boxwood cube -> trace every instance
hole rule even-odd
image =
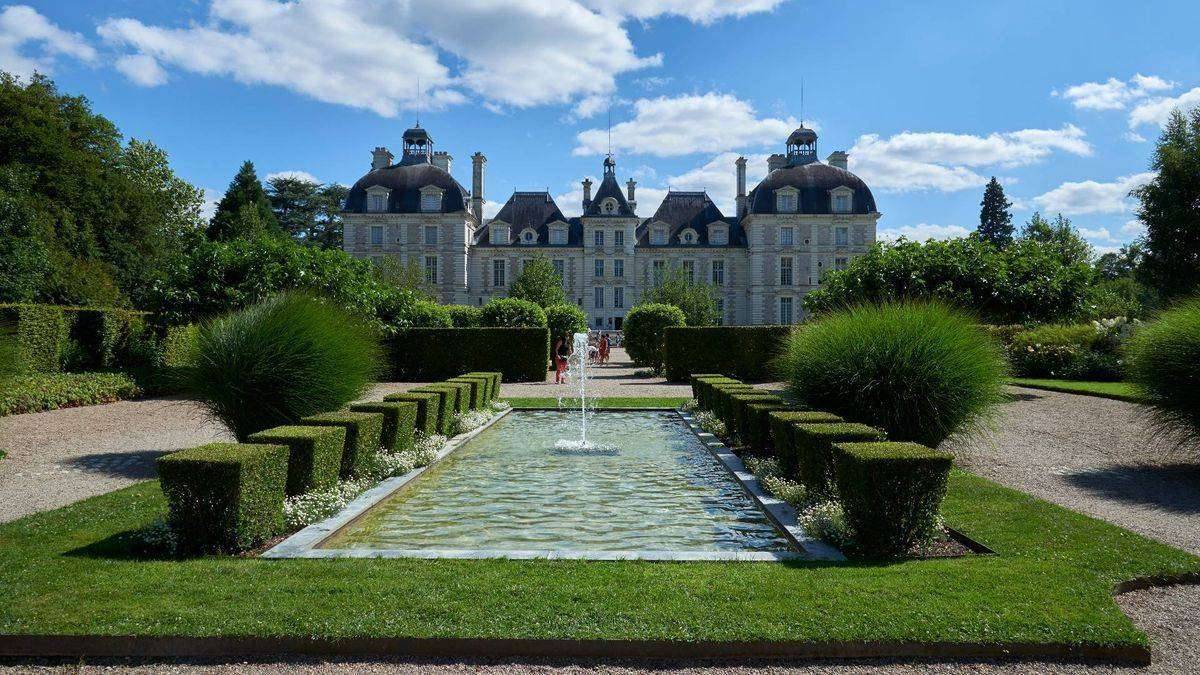
[[[440,429],[439,424],[442,395],[435,392],[426,392],[411,391],[391,394],[384,397],[384,401],[392,401],[411,402],[417,404],[417,414],[414,428],[427,436],[439,433]]]
[[[437,395],[439,399],[438,405],[437,430],[443,435],[448,434],[456,408],[453,398],[457,396],[457,390],[450,390],[434,384],[411,389],[409,393],[432,393]]]
[[[764,400],[759,402],[751,402],[746,405],[745,410],[746,421],[745,438],[746,443],[754,454],[767,455],[772,454],[773,446],[771,442],[770,422],[769,413],[776,411],[784,411],[793,409],[788,404],[781,401]]]
[[[281,531],[283,527],[283,508],[288,468],[288,448],[282,445],[215,443],[164,455],[157,460],[160,484],[168,505],[168,524],[177,535],[180,547],[187,553],[233,553],[255,547]]]
[[[302,419],[303,424],[315,426],[337,426],[346,429],[346,436],[341,460],[340,477],[345,479],[368,474],[381,447],[381,438],[384,416],[379,413],[340,411],[313,415]]]
[[[732,396],[733,406],[733,430],[735,430],[744,444],[749,443],[750,425],[750,413],[748,406],[752,403],[770,403],[783,405],[783,401],[777,396],[762,390],[754,392],[739,393]]]
[[[349,407],[352,412],[382,413],[384,418],[381,434],[381,446],[385,451],[396,452],[411,450],[413,446],[415,425],[417,414],[417,403],[408,401],[381,401],[354,404]]]
[[[470,375],[481,375],[489,377],[491,381],[490,396],[491,400],[495,400],[499,398],[501,394],[502,373],[497,371],[475,371],[467,374]]]
[[[456,384],[463,383],[469,385],[465,393],[468,399],[468,405],[469,409],[476,410],[481,408],[485,405],[484,396],[484,385],[482,381],[476,378],[465,376],[461,376],[448,380],[447,383]]]
[[[843,418],[835,414],[821,411],[805,411],[780,409],[768,411],[768,422],[770,430],[771,444],[774,454],[779,460],[781,468],[788,475],[795,475],[797,463],[795,448],[794,425],[808,423],[830,423],[845,422]]]
[[[287,446],[289,450],[286,491],[291,496],[333,487],[338,481],[347,430],[341,427],[286,425],[255,433],[247,439],[252,443],[261,443]]]
[[[693,398],[699,400],[701,381],[717,378],[723,378],[724,376],[718,373],[699,373],[691,375],[690,380]]]
[[[885,432],[870,426],[857,423],[842,422],[834,423],[794,424],[794,457],[785,465],[781,455],[781,467],[785,472],[794,465],[794,474],[789,472],[784,475],[794,475],[813,496],[830,496],[834,495],[832,444],[839,442],[872,442],[885,440]]]

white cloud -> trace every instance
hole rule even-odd
[[[1146,226],[1138,219],[1130,219],[1123,224],[1122,229],[1122,233],[1131,237],[1136,237],[1144,235],[1146,232]]]
[[[785,0],[594,0],[591,4],[604,13],[628,16],[641,20],[651,19],[661,15],[673,15],[680,16],[699,23],[708,24],[718,19],[728,17],[742,17],[750,14],[771,11]]]
[[[484,218],[492,218],[504,205],[504,203],[485,199],[483,203],[483,211]]]
[[[148,87],[155,87],[166,83],[168,79],[167,73],[153,57],[143,54],[121,56],[115,63],[116,69],[137,85]]]
[[[205,220],[210,220],[215,213],[217,207],[224,194],[222,191],[210,188],[203,188],[203,203],[200,210],[201,217]]]
[[[1106,241],[1114,239],[1108,229],[1103,227],[1093,229],[1080,227],[1079,231],[1082,236],[1090,240],[1104,240]]]
[[[721,152],[741,147],[752,147],[774,144],[782,145],[788,135],[799,123],[794,119],[759,118],[750,104],[731,95],[710,92],[702,95],[688,95],[638,100],[634,102],[634,118],[612,126],[613,151],[660,156],[675,156],[706,152]],[[606,153],[608,145],[608,129],[589,129],[577,134],[578,145],[573,152],[577,155],[596,155]]]
[[[1156,76],[1146,76],[1139,73],[1126,82],[1113,77],[1104,82],[1087,82],[1071,86],[1061,92],[1055,91],[1051,94],[1065,99],[1078,109],[1105,110],[1124,109],[1130,102],[1147,97],[1155,93],[1173,89],[1177,84]]]
[[[264,182],[268,182],[277,178],[286,178],[302,180],[309,182],[321,184],[323,182],[312,174],[308,172],[300,170],[286,170],[267,174],[266,178]]]
[[[571,120],[579,120],[591,118],[601,111],[608,109],[611,104],[611,97],[602,95],[593,95],[585,97],[578,102],[573,109],[569,117]]]
[[[961,225],[940,225],[925,223],[920,223],[915,225],[908,225],[897,227],[889,227],[879,230],[878,239],[884,241],[894,241],[900,238],[904,238],[914,241],[923,242],[930,239],[942,240],[967,236],[971,231]]]
[[[887,138],[874,134],[861,135],[849,152],[850,168],[875,188],[887,191],[939,190],[948,192],[977,187],[984,184],[987,178],[975,170],[986,167],[1012,168],[1037,163],[1057,151],[1087,157],[1093,153],[1083,130],[1073,125],[1067,125],[1059,129],[1027,129],[984,136],[941,132],[903,132]]]
[[[1200,87],[1196,87],[1176,97],[1162,97],[1149,99],[1137,105],[1130,111],[1128,123],[1131,129],[1143,125],[1156,124],[1164,127],[1173,109],[1179,109],[1185,113],[1194,108],[1200,106]]]
[[[1145,184],[1154,178],[1155,174],[1151,172],[1145,172],[1122,177],[1112,182],[1101,182],[1090,180],[1075,182],[1065,182],[1056,188],[1031,199],[1040,208],[1051,213],[1061,213],[1069,215],[1100,213],[1123,213],[1132,209],[1132,202],[1128,196],[1130,191]]]
[[[72,57],[85,62],[93,62],[96,58],[96,51],[81,34],[63,30],[33,8],[25,5],[13,5],[0,10],[0,69],[21,77],[29,77],[36,71],[47,73],[52,72],[58,56]]]

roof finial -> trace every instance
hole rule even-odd
[[[418,75],[416,79],[416,100],[415,104],[416,108],[416,122],[415,126],[419,128],[420,124],[419,118],[421,109],[421,94],[420,79]]]
[[[607,132],[608,142],[607,155],[610,159],[612,156],[612,139],[611,132],[612,128],[611,111],[611,101],[609,101],[607,116]]]
[[[801,80],[801,127],[805,126],[804,125],[805,111],[805,87],[804,78],[802,75]]]

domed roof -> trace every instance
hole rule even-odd
[[[802,125],[793,131],[786,141],[786,145],[801,145],[814,143],[817,139],[817,135],[814,130],[807,128]]]
[[[358,180],[349,190],[344,211],[349,212],[367,212],[367,189],[376,185],[390,189],[387,211],[391,213],[422,213],[420,206],[421,188],[435,186],[443,189],[441,213],[451,213],[465,210],[469,197],[469,192],[446,171],[430,163],[398,164],[373,170]]]
[[[404,141],[414,143],[421,144],[433,141],[426,130],[418,126],[405,130],[402,138]]]
[[[776,212],[775,191],[780,188],[793,187],[799,190],[800,214],[832,214],[830,190],[843,186],[854,190],[852,213],[863,214],[875,212],[876,207],[872,193],[864,181],[849,171],[818,162],[789,166],[772,171],[748,195],[748,213],[772,214]]]

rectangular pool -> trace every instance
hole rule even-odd
[[[607,448],[599,450],[555,449],[556,440],[578,438],[579,414],[565,411],[513,411],[321,542],[318,548],[369,551],[439,551],[449,554],[475,552],[481,557],[508,552],[580,552],[773,553],[796,551],[759,507],[673,411],[597,412],[589,420],[589,440]]]

